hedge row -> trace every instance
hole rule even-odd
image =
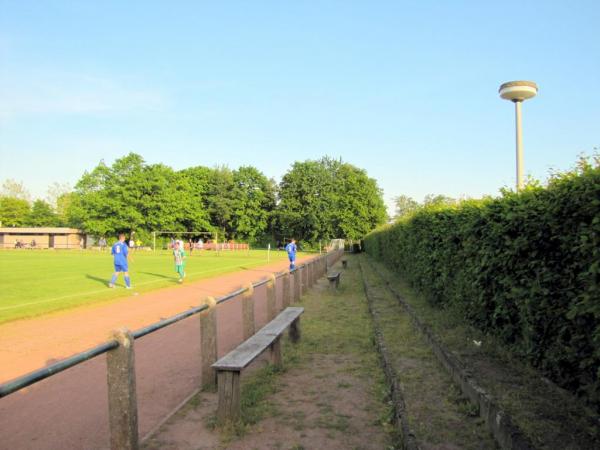
[[[458,308],[469,322],[487,333],[496,335],[558,384],[582,396],[600,410],[600,165],[583,162],[576,171],[552,177],[547,187],[530,187],[521,193],[506,192],[499,198],[464,202],[454,207],[423,208],[404,220],[377,230],[365,237],[365,249],[371,255],[384,261],[404,277],[432,303],[441,307]]]

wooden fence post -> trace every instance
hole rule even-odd
[[[283,310],[291,304],[291,300],[292,294],[290,283],[290,275],[289,271],[283,275],[282,304]]]
[[[218,336],[217,329],[216,302],[213,297],[207,297],[204,303],[208,305],[208,308],[200,313],[200,330],[201,352],[201,381],[203,389],[211,389],[215,387],[216,383],[216,372],[211,366],[217,359],[217,342]]]
[[[254,309],[254,286],[250,283],[247,288],[247,289],[242,295],[242,307],[243,329],[243,339],[246,340],[253,336],[255,332]]]
[[[302,277],[303,281],[302,282],[302,294],[304,295],[306,292],[309,286],[308,285],[308,263],[305,263],[304,268],[303,266]]]
[[[276,308],[276,278],[272,273],[269,277],[269,280],[266,285],[267,293],[267,321],[270,321],[274,319],[277,313]]]
[[[293,302],[298,302],[300,298],[300,273],[298,268],[296,268],[293,273],[294,280],[293,293],[294,293],[293,298]]]
[[[107,372],[110,445],[112,450],[137,450],[139,446],[138,421],[136,391],[134,340],[132,335],[126,328],[113,331],[113,338],[119,343],[118,347],[107,352]]]

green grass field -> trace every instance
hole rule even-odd
[[[129,266],[133,290],[124,289],[123,276],[120,276],[115,289],[108,289],[107,284],[114,270],[112,260],[109,251],[17,251],[8,250],[0,252],[0,272],[2,276],[2,287],[0,291],[0,323],[24,318],[28,318],[55,311],[94,303],[110,301],[136,293],[141,293],[178,284],[178,277],[174,270],[173,258],[169,252],[165,251],[134,253]],[[267,264],[267,252],[263,250],[221,252],[219,256],[213,252],[196,253],[187,259],[186,268],[187,282]],[[285,252],[274,252],[270,256],[270,262],[286,259]]]

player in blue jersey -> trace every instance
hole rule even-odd
[[[290,263],[290,270],[296,269],[295,268],[295,263],[297,247],[296,248],[295,240],[291,238],[291,241],[286,245],[285,249],[288,254],[288,256]]]
[[[128,254],[129,252],[127,244],[125,242],[125,235],[120,232],[118,241],[112,246],[111,253],[114,259],[114,265],[115,271],[108,285],[109,288],[114,288],[116,280],[117,280],[119,273],[123,273],[127,290],[131,288],[130,278],[128,271]]]

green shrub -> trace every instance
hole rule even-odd
[[[401,274],[433,304],[445,308],[450,307],[459,309],[467,320],[485,332],[496,335],[558,384],[584,397],[596,407],[600,406],[600,167],[597,160],[593,164],[583,160],[577,169],[569,173],[552,176],[546,187],[530,186],[519,194],[505,190],[500,198],[464,202],[456,206],[422,208],[408,218],[370,233],[364,239],[366,251],[371,255],[384,261]]]

